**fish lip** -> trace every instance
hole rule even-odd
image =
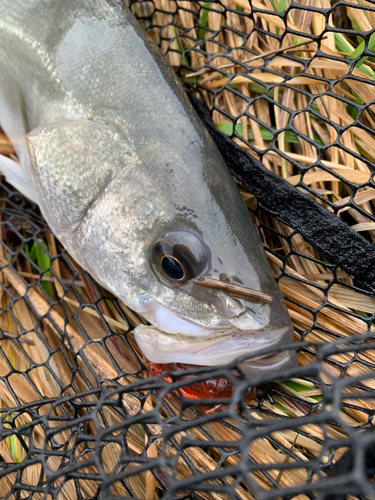
[[[252,321],[252,325],[247,328],[243,327],[238,327],[232,321],[239,320],[248,315],[248,311],[243,311],[238,315],[233,317],[228,320],[229,324],[218,326],[204,326],[198,322],[180,315],[175,311],[161,304],[155,300],[146,300],[142,296],[142,301],[138,299],[141,306],[135,309],[142,317],[162,334],[169,334],[200,338],[216,338],[220,336],[235,334],[240,331],[248,334],[252,334],[258,332],[271,331],[271,329],[256,323],[257,319],[257,314],[251,314]]]
[[[150,362],[162,364],[178,363],[202,366],[217,366],[226,365],[238,359],[253,358],[239,364],[243,372],[255,374],[260,371],[264,374],[279,370],[284,366],[292,366],[296,364],[295,353],[280,354],[273,356],[265,355],[257,359],[257,353],[265,349],[277,351],[277,346],[281,346],[278,352],[282,351],[282,346],[292,342],[294,333],[289,316],[285,315],[285,320],[279,328],[272,327],[240,329],[233,325],[227,326],[205,327],[189,319],[184,318],[155,301],[143,301],[141,313],[152,325],[140,325],[134,329],[135,340],[143,353]]]
[[[248,376],[260,378],[261,377],[270,377],[271,375],[272,380],[281,380],[285,378],[284,374],[286,370],[297,366],[297,355],[295,349],[285,349],[275,352],[266,354],[258,358],[254,358],[239,362],[238,365],[242,372]]]
[[[277,346],[290,344],[293,338],[293,330],[290,324],[278,330],[260,331],[243,331],[232,329],[225,331],[221,330],[213,331],[210,336],[196,337],[165,333],[152,326],[140,325],[134,331],[135,339],[146,357],[153,363],[171,363],[176,362],[204,366],[217,366],[229,364],[239,358],[243,359],[248,354],[252,359],[241,361],[240,366],[244,372],[253,374],[256,370],[266,374],[275,370],[276,366],[278,371],[285,365],[293,367],[296,363],[294,350],[284,356],[278,355],[273,360],[269,353],[256,359],[256,353],[274,347],[277,352]]]

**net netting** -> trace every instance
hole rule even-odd
[[[189,370],[182,379],[176,371],[167,376],[148,377],[146,361],[136,344],[131,330],[143,320],[94,282],[69,256],[48,228],[37,208],[3,182],[1,186],[0,393],[1,436],[0,445],[0,496],[5,499],[51,499],[179,498],[207,500],[294,498],[374,498],[375,434],[372,429],[375,406],[374,296],[340,268],[340,255],[330,263],[294,227],[260,204],[252,193],[239,183],[239,189],[260,231],[273,273],[277,279],[293,322],[299,367],[279,374],[278,381],[260,376],[251,379],[234,371],[237,366]],[[285,0],[223,0],[212,2],[152,0],[130,3],[133,12],[163,51],[187,88],[206,102],[216,127],[271,171],[324,207],[369,242],[374,243],[375,85],[375,5],[370,1]],[[231,388],[231,399],[191,400],[179,391],[191,381],[204,386],[215,380]],[[0,135],[0,153],[13,156],[13,149],[4,134]],[[258,386],[257,397],[245,403],[249,387]],[[213,405],[223,403],[221,407],[211,412]]]

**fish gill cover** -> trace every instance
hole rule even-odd
[[[89,278],[76,264],[56,240],[35,207],[6,184],[1,184],[1,290],[0,403],[1,425],[0,456],[0,494],[5,499],[194,498],[206,500],[293,498],[374,498],[374,437],[375,352],[373,347],[375,299],[369,278],[347,266],[364,260],[360,250],[367,247],[370,261],[375,237],[374,188],[375,140],[374,136],[375,4],[367,1],[352,2],[320,0],[224,0],[213,2],[155,0],[131,3],[132,10],[153,39],[160,45],[187,88],[205,101],[217,130],[225,134],[293,190],[287,189],[292,220],[274,202],[279,191],[268,189],[268,200],[251,192],[251,177],[238,187],[260,231],[274,275],[284,296],[294,327],[299,366],[279,374],[281,382],[260,375],[254,378],[232,373],[235,367],[191,369],[180,378],[177,371],[149,378],[145,359],[134,341],[132,329],[143,320]],[[193,381],[205,388],[213,381],[231,387],[232,398],[195,400],[186,397],[184,388]],[[324,251],[334,233],[329,231],[332,216],[343,222],[343,240],[352,234],[353,244],[329,259]],[[299,212],[300,193],[310,198],[321,218],[315,240],[308,237],[306,214]],[[0,134],[0,154],[12,155],[13,151],[6,137]],[[257,398],[247,398],[249,387],[258,386]],[[236,147],[227,155],[239,159]],[[213,405],[223,403],[214,413]]]

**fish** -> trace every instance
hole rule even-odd
[[[219,151],[192,107],[181,84],[169,63],[122,2],[113,0],[0,0],[0,125],[13,144],[19,161],[0,155],[0,169],[7,181],[39,206],[52,231],[79,265],[98,282],[147,321],[134,329],[135,341],[151,363],[216,366],[232,363],[240,356],[253,358],[241,362],[239,367],[249,374],[278,374],[280,369],[295,366],[295,350],[282,350],[293,338],[293,329],[283,298],[270,270],[257,230]],[[271,297],[268,302],[228,294],[224,289],[212,289],[199,286],[205,278],[261,292]],[[256,354],[266,348],[274,348],[274,354]]]

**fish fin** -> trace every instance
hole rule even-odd
[[[33,202],[38,203],[34,188],[30,177],[29,156],[26,142],[24,138],[28,128],[28,119],[21,90],[18,84],[13,79],[11,74],[6,67],[2,67],[0,74],[0,126],[9,139],[17,155],[19,162],[15,161],[8,157],[0,155],[0,170],[5,176],[7,181]]]
[[[14,187],[30,200],[37,204],[38,204],[37,196],[33,188],[30,177],[25,175],[25,169],[21,165],[21,164],[6,156],[0,154],[0,169],[1,173],[5,176],[6,181]]]

